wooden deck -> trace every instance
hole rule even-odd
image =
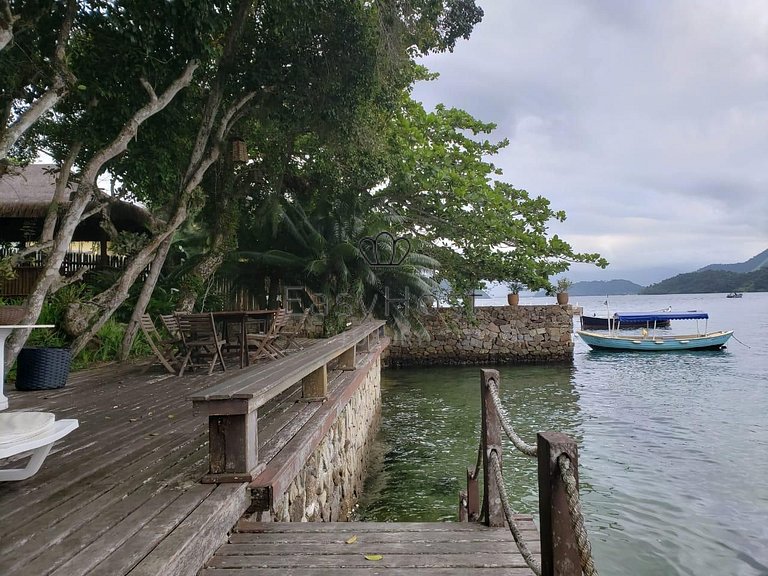
[[[519,554],[508,529],[486,527],[472,523],[258,523],[240,521],[226,545],[222,546],[201,572],[200,576],[275,576],[287,574],[294,576],[317,576],[331,574],[341,576],[370,576],[378,573],[393,576],[441,576],[473,574],[484,576],[529,576],[533,574]],[[522,534],[535,554],[539,553],[538,534],[530,516],[519,516],[518,521]]]
[[[466,574],[468,565],[487,565],[482,574],[531,574],[524,566],[508,531],[486,529],[470,524],[257,524],[241,520],[236,531],[214,557],[200,544],[218,541],[240,520],[252,499],[246,483],[202,484],[200,480],[208,469],[208,419],[193,415],[191,396],[238,372],[194,373],[179,377],[162,373],[160,366],[111,365],[71,375],[64,389],[23,393],[6,386],[11,410],[38,410],[54,412],[58,418],[78,418],[80,427],[55,445],[39,473],[26,481],[0,483],[0,575],[78,575],[83,574],[147,576],[194,573],[209,560],[204,576],[246,576],[250,574],[373,574],[385,570],[387,574]],[[286,391],[260,408],[258,429],[259,453],[272,459],[277,453],[276,442],[295,421],[305,421],[324,404],[297,402],[301,388]],[[526,533],[531,535],[533,550],[539,550],[534,526],[530,520]],[[383,554],[381,561],[365,561],[363,554]],[[358,535],[358,544],[344,544],[351,534]],[[329,391],[344,378],[329,378]]]
[[[248,506],[243,485],[215,486],[198,483],[207,468],[207,428],[205,419],[193,417],[189,394],[208,385],[206,374],[179,378],[153,370],[145,373],[138,365],[112,366],[72,374],[65,389],[31,392],[7,391],[11,410],[37,410],[54,412],[58,418],[78,418],[81,427],[57,443],[38,474],[23,482],[0,482],[0,574],[71,575],[90,573],[108,575],[154,573],[140,568],[142,562],[151,560],[152,553],[163,553],[163,541],[186,530],[206,531],[206,517],[219,518],[214,509],[236,518],[242,513],[238,506]]]

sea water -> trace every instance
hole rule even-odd
[[[743,299],[726,299],[724,294],[609,297],[609,311],[702,310],[709,313],[708,330],[733,329],[735,334],[723,351],[652,353],[597,352],[591,350],[574,334],[574,365],[500,367],[504,408],[517,431],[532,444],[537,431],[558,430],[573,436],[579,444],[582,503],[598,569],[602,575],[768,575],[768,293],[745,293]],[[382,379],[383,417],[376,457],[358,515],[361,520],[420,521],[456,520],[459,491],[465,486],[465,469],[475,463],[480,432],[479,367],[385,370]],[[506,447],[505,476],[516,512],[537,514],[536,462]],[[571,297],[571,303],[583,307],[585,314],[606,314],[606,297]],[[672,332],[688,332],[696,325],[673,321]],[[523,299],[521,304],[548,303],[551,299]]]

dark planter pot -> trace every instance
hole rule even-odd
[[[507,295],[508,305],[511,306],[517,306],[519,303],[519,294],[517,293],[508,293]]]
[[[569,295],[566,291],[566,293],[557,293],[556,295],[557,303],[561,305],[563,305],[568,304],[569,300]]]
[[[63,348],[22,348],[17,359],[17,366],[16,389],[25,391],[55,389],[65,386],[69,373],[71,361],[71,353],[69,349]]]

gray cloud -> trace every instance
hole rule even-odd
[[[550,199],[555,208],[567,211],[568,221],[552,228],[579,250],[603,252],[621,271],[668,264],[690,270],[708,263],[745,260],[768,246],[768,6],[762,0],[731,2],[662,1],[634,2],[591,0],[540,3],[490,0],[482,3],[486,16],[469,41],[460,44],[453,54],[431,56],[423,62],[442,77],[437,81],[418,85],[413,95],[429,108],[439,102],[465,109],[480,119],[499,124],[494,137],[510,139],[510,145],[496,160],[509,182]]]

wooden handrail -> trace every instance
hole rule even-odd
[[[207,416],[209,420],[209,474],[204,477],[203,482],[236,482],[251,481],[259,466],[257,433],[258,409],[283,392],[301,383],[303,398],[308,401],[323,400],[327,395],[328,364],[338,359],[339,368],[343,370],[355,370],[357,351],[369,350],[372,339],[378,340],[383,334],[384,321],[370,321],[284,358],[240,370],[219,380],[218,384],[205,389],[190,396],[195,414]]]

